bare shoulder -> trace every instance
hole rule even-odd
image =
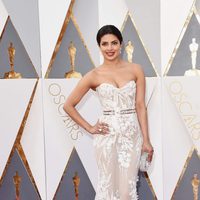
[[[98,72],[96,68],[93,69],[88,72],[81,78],[80,83],[81,84],[86,86],[90,88],[91,88],[96,84],[95,82],[97,75],[98,77]]]
[[[135,79],[137,80],[141,78],[143,79],[144,77],[144,72],[142,66],[136,63],[127,63],[128,68],[130,71],[130,73],[134,74]]]
[[[91,79],[93,75],[94,76],[96,73],[96,69],[93,69],[91,70],[84,75],[83,78],[86,79]]]
[[[91,80],[92,82],[92,77],[96,74],[95,69],[93,69],[91,70],[85,74],[82,78],[83,79],[90,82]]]
[[[129,68],[135,72],[139,72],[143,71],[142,66],[136,63],[129,63],[127,64]]]
[[[143,73],[143,71],[142,66],[136,63],[133,63],[125,62],[125,64],[131,72],[135,74],[139,74]]]
[[[143,71],[143,69],[141,65],[139,64],[133,63],[134,67],[136,71]]]

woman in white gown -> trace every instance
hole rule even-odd
[[[133,200],[138,199],[136,188],[140,157],[142,152],[148,152],[148,161],[152,161],[153,149],[149,139],[146,108],[145,103],[145,78],[141,67],[137,64],[125,62],[120,56],[122,43],[123,39],[120,31],[114,25],[105,25],[97,32],[97,42],[104,58],[103,64],[87,73],[79,82],[66,101],[64,107],[64,109],[73,120],[94,136],[94,144],[98,168],[98,185],[96,191],[96,200]],[[104,113],[99,118],[98,122],[94,125],[89,124],[78,112],[75,107],[90,88],[97,92]]]

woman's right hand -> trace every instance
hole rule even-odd
[[[98,134],[105,135],[109,133],[109,125],[108,124],[103,122],[99,122],[99,119],[96,124],[90,128],[89,132],[92,134]]]

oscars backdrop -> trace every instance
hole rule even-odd
[[[113,24],[121,30],[124,38],[122,57],[129,62],[139,63],[143,68],[146,78],[146,103],[148,112],[149,132],[155,153],[151,166],[147,173],[139,173],[138,193],[141,200],[149,200],[153,199],[164,200],[172,199],[177,200],[200,199],[200,95],[199,91],[200,81],[200,0],[170,0],[166,1],[124,0],[82,0],[37,1],[33,0],[23,1],[0,0],[0,112],[0,200],[15,200],[39,199],[44,200],[59,199],[94,200],[97,181],[97,167],[94,153],[92,136],[73,121],[63,110],[63,106],[67,97],[79,81],[87,72],[101,64],[102,58],[96,42],[96,34],[99,28],[106,24]],[[79,112],[90,124],[95,124],[102,111],[95,91],[90,90],[77,106]]]

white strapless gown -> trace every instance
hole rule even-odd
[[[134,80],[131,80],[122,87],[118,88],[111,84],[107,83],[103,83],[96,88],[103,110],[103,114],[99,118],[100,122],[106,122],[109,126],[110,133],[106,135],[94,135],[93,145],[94,144],[98,168],[98,182],[95,200],[134,200],[138,199],[136,187],[138,176],[139,163],[141,154],[142,140],[142,136],[136,112],[135,111],[135,104],[136,84]]]

